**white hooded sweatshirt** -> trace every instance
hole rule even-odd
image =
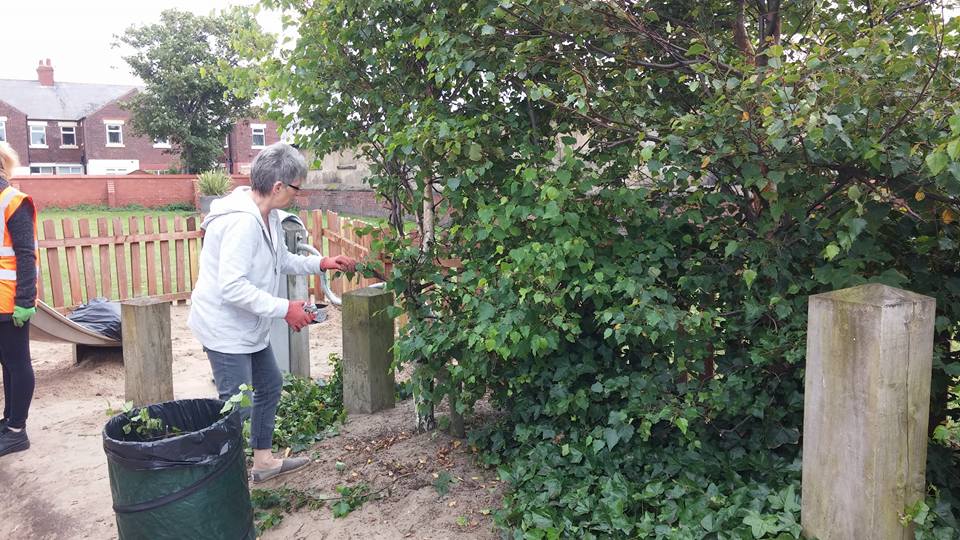
[[[268,346],[271,319],[286,316],[289,300],[277,297],[281,276],[289,274],[301,275],[320,273],[320,257],[295,255],[287,250],[278,210],[272,210],[265,224],[247,186],[237,188],[227,196],[214,201],[200,228],[205,230],[199,265],[199,277],[192,293],[188,325],[203,346],[214,351],[233,354],[258,352]]]

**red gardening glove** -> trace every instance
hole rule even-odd
[[[321,261],[321,270],[338,270],[344,272],[354,272],[356,265],[356,260],[346,255],[338,255],[334,257],[324,257]]]
[[[313,316],[305,311],[303,308],[305,301],[297,300],[291,300],[289,303],[287,313],[284,318],[288,325],[295,331],[299,331],[306,326],[313,320]]]

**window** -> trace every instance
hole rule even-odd
[[[0,141],[5,141],[7,140],[6,135],[5,125],[6,121],[6,117],[0,117]]]
[[[116,123],[106,123],[106,133],[107,137],[106,142],[106,146],[123,146],[122,124]]]
[[[46,140],[45,125],[30,125],[30,147],[47,147]]]
[[[60,126],[61,134],[61,147],[77,147],[76,130],[76,126]]]
[[[81,165],[58,165],[56,168],[56,175],[78,175],[83,174],[83,170]]]
[[[266,126],[263,124],[251,124],[252,132],[252,148],[261,148],[265,147],[265,136]]]
[[[35,175],[51,175],[55,174],[55,167],[51,165],[52,166],[48,166],[30,165],[30,174]]]
[[[163,139],[154,139],[153,146],[155,148],[166,149],[170,149],[171,145],[169,139],[170,138]]]

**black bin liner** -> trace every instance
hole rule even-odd
[[[122,335],[121,330],[121,308],[119,303],[111,302],[104,298],[94,298],[87,303],[78,307],[67,316],[68,319],[93,331],[112,339],[120,340]]]
[[[242,422],[239,410],[221,418],[222,401],[213,399],[187,399],[147,406],[151,418],[160,418],[165,425],[178,427],[184,434],[155,441],[141,441],[135,430],[125,435],[122,427],[129,422],[125,414],[118,415],[108,421],[103,431],[103,439],[119,536],[121,540],[174,539],[255,539],[255,533],[242,439]]]

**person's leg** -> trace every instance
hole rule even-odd
[[[4,407],[2,416],[0,420],[5,424],[10,415],[11,397],[10,387],[12,386],[12,381],[10,381],[11,374],[9,373],[3,360],[2,348],[0,348],[0,366],[2,366],[3,393],[4,395]]]
[[[34,373],[30,356],[29,339],[29,324],[18,328],[10,321],[0,323],[0,357],[3,363],[5,394],[5,415],[11,428],[21,429],[25,427],[29,408],[33,395],[35,383]]]
[[[244,384],[251,385],[251,354],[224,353],[204,348],[210,363],[219,398],[225,401],[240,391],[239,387]]]
[[[283,379],[270,346],[252,355],[252,360],[254,395],[251,428],[251,445],[254,450],[254,461],[252,471],[253,482],[267,480],[281,474],[285,474],[301,468],[310,463],[309,457],[294,457],[283,459],[275,458],[272,453],[272,437],[275,426],[276,411],[282,391]]]
[[[204,348],[210,363],[218,393],[220,399],[226,401],[239,392],[239,387],[244,384],[252,385],[251,368],[251,354],[243,354],[223,353],[206,348]],[[249,417],[250,409],[240,411],[244,418]]]
[[[251,446],[254,450],[263,449],[271,449],[276,412],[282,390],[282,377],[271,348],[271,346],[251,355],[252,377],[254,391],[251,424]]]
[[[29,348],[29,324],[18,328],[10,321],[0,322],[0,360],[3,365],[6,425],[0,433],[0,455],[28,449],[29,441],[25,430],[28,413],[34,392],[35,380]]]

